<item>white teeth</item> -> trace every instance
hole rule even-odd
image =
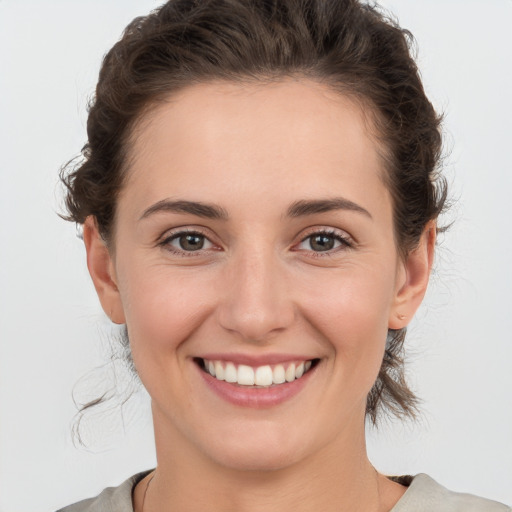
[[[293,382],[291,381],[295,380],[295,364],[291,363],[287,368],[285,374],[285,378],[287,382]]]
[[[213,374],[210,370],[210,374],[215,377],[219,380],[224,380],[225,376],[225,372],[221,362],[217,360],[214,364],[215,368],[215,373]],[[208,367],[209,369],[209,364]]]
[[[285,373],[284,366],[279,364],[278,366],[277,364],[273,371],[272,382],[275,384],[280,384],[285,382],[286,381],[285,377]]]
[[[271,367],[267,365],[268,366],[262,366],[257,368],[254,374],[254,383],[259,386],[270,386],[273,382],[273,373]]]
[[[239,365],[238,367],[237,380],[238,384],[251,386],[255,384],[255,373],[252,367],[244,365]]]
[[[225,369],[225,373],[224,375],[226,382],[233,383],[237,382],[237,370],[234,364],[232,363],[227,363]]]
[[[204,369],[213,377],[219,380],[224,380],[229,383],[236,383],[243,386],[256,386],[267,387],[293,381],[302,377],[312,366],[312,361],[310,360],[296,364],[291,362],[286,365],[278,364],[274,366],[266,365],[254,368],[247,365],[240,365],[236,366],[233,362],[223,362],[219,361],[203,360]]]

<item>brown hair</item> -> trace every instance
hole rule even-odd
[[[67,219],[82,224],[89,215],[95,216],[101,234],[107,243],[111,240],[117,196],[122,187],[127,149],[134,125],[147,110],[165,98],[190,84],[214,80],[243,81],[272,81],[291,76],[304,77],[324,83],[343,93],[355,97],[370,108],[377,133],[385,148],[386,182],[393,198],[396,245],[404,258],[415,247],[426,224],[441,212],[446,199],[446,184],[437,172],[441,149],[440,118],[425,95],[418,71],[410,52],[413,37],[374,5],[368,5],[355,0],[171,0],[147,16],[134,19],[126,29],[122,37],[104,57],[94,100],[90,106],[87,126],[88,140],[82,151],[83,159],[71,169],[64,168],[61,177],[67,189]],[[375,423],[379,406],[384,406],[397,415],[414,415],[417,400],[405,383],[402,358],[405,329],[389,332],[386,350],[378,378],[368,397],[367,413]]]

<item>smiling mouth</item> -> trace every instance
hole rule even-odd
[[[211,360],[200,358],[196,358],[195,360],[202,370],[217,380],[226,382],[241,386],[257,388],[266,388],[292,382],[299,379],[317,365],[320,359],[283,363],[285,364],[265,365],[254,367],[227,361]]]

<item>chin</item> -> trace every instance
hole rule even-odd
[[[260,427],[256,433],[252,428],[245,431],[242,437],[233,432],[231,436],[224,436],[220,442],[207,445],[205,452],[214,462],[224,467],[240,471],[273,471],[292,466],[307,456],[309,452],[314,451],[314,447],[308,445],[303,442],[307,437],[290,435],[290,431],[280,428],[277,432],[270,428],[264,430]]]
[[[286,452],[282,450],[278,452],[264,448],[258,447],[253,447],[243,450],[238,448],[220,453],[210,454],[217,464],[226,468],[238,471],[265,472],[284,469],[293,465],[300,460],[300,455],[295,451]]]

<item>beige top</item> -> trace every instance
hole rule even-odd
[[[400,500],[390,512],[512,512],[511,508],[497,502],[467,494],[452,492],[440,485],[426,474],[419,474],[414,477],[401,477],[394,479],[409,486]],[[150,472],[146,471],[133,476],[117,487],[106,488],[100,495],[94,498],[84,500],[59,510],[58,512],[133,512],[132,497],[132,491],[136,484]]]

